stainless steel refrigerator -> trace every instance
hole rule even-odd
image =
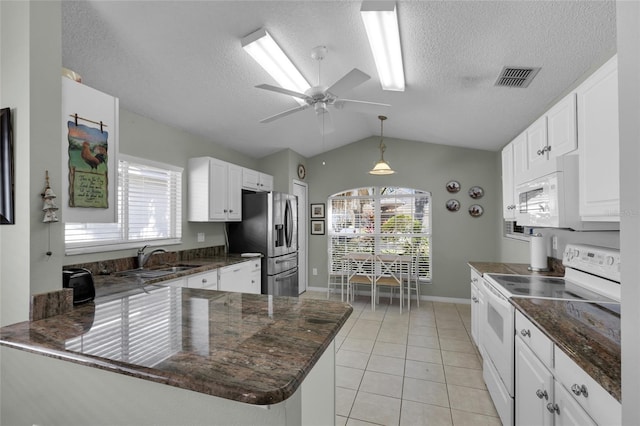
[[[297,197],[293,195],[276,192],[244,192],[242,202],[242,221],[228,223],[229,252],[234,253],[262,253],[262,274],[261,293],[281,296],[298,296],[298,220]]]

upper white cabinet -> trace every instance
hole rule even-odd
[[[189,158],[188,169],[188,220],[197,222],[220,221],[240,221],[242,217],[242,167],[216,159],[208,157]]]
[[[619,145],[617,56],[615,56],[587,79],[577,90],[579,161],[579,176],[580,180],[579,197],[579,212],[583,220],[596,221],[620,221]]]
[[[575,150],[578,148],[576,113],[576,94],[572,92],[560,101],[547,112],[547,144],[546,155],[547,159],[562,156]]]
[[[273,176],[256,171],[250,169],[244,168],[242,172],[242,188],[249,190],[263,192],[268,192],[273,190]]]
[[[547,117],[545,114],[532,124],[529,127],[526,131],[527,143],[527,168],[532,170],[538,167],[547,160],[547,153],[549,148],[547,144]]]
[[[517,195],[516,194],[516,185],[524,181],[525,177],[525,173],[528,168],[527,163],[527,134],[524,132],[515,139],[503,149],[502,154],[503,210],[503,216],[505,220],[515,220],[516,216]]]

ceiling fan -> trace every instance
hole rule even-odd
[[[320,84],[320,63],[326,56],[328,49],[324,46],[318,46],[312,50],[311,57],[318,61],[318,85],[311,87],[302,93],[280,87],[267,84],[256,85],[258,88],[302,99],[305,103],[297,107],[279,113],[261,120],[260,123],[268,123],[296,112],[310,108],[314,109],[323,133],[330,133],[334,130],[329,107],[341,109],[346,106],[360,108],[366,108],[391,107],[388,104],[340,98],[339,95],[352,89],[370,79],[369,75],[356,68],[353,69],[329,87]]]

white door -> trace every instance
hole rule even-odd
[[[298,280],[299,295],[307,290],[307,237],[308,215],[307,208],[308,204],[307,199],[307,194],[308,188],[306,183],[297,180],[293,180],[293,195],[298,196]]]

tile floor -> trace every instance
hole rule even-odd
[[[413,300],[411,311],[400,314],[396,298],[391,306],[383,295],[375,311],[371,310],[369,297],[361,296],[353,303],[354,311],[336,338],[336,426],[378,425],[475,425],[502,425],[483,381],[481,359],[470,337],[470,305],[422,301],[418,308]],[[308,292],[302,297],[326,298],[326,292]],[[340,300],[339,294],[333,294],[332,300]]]

